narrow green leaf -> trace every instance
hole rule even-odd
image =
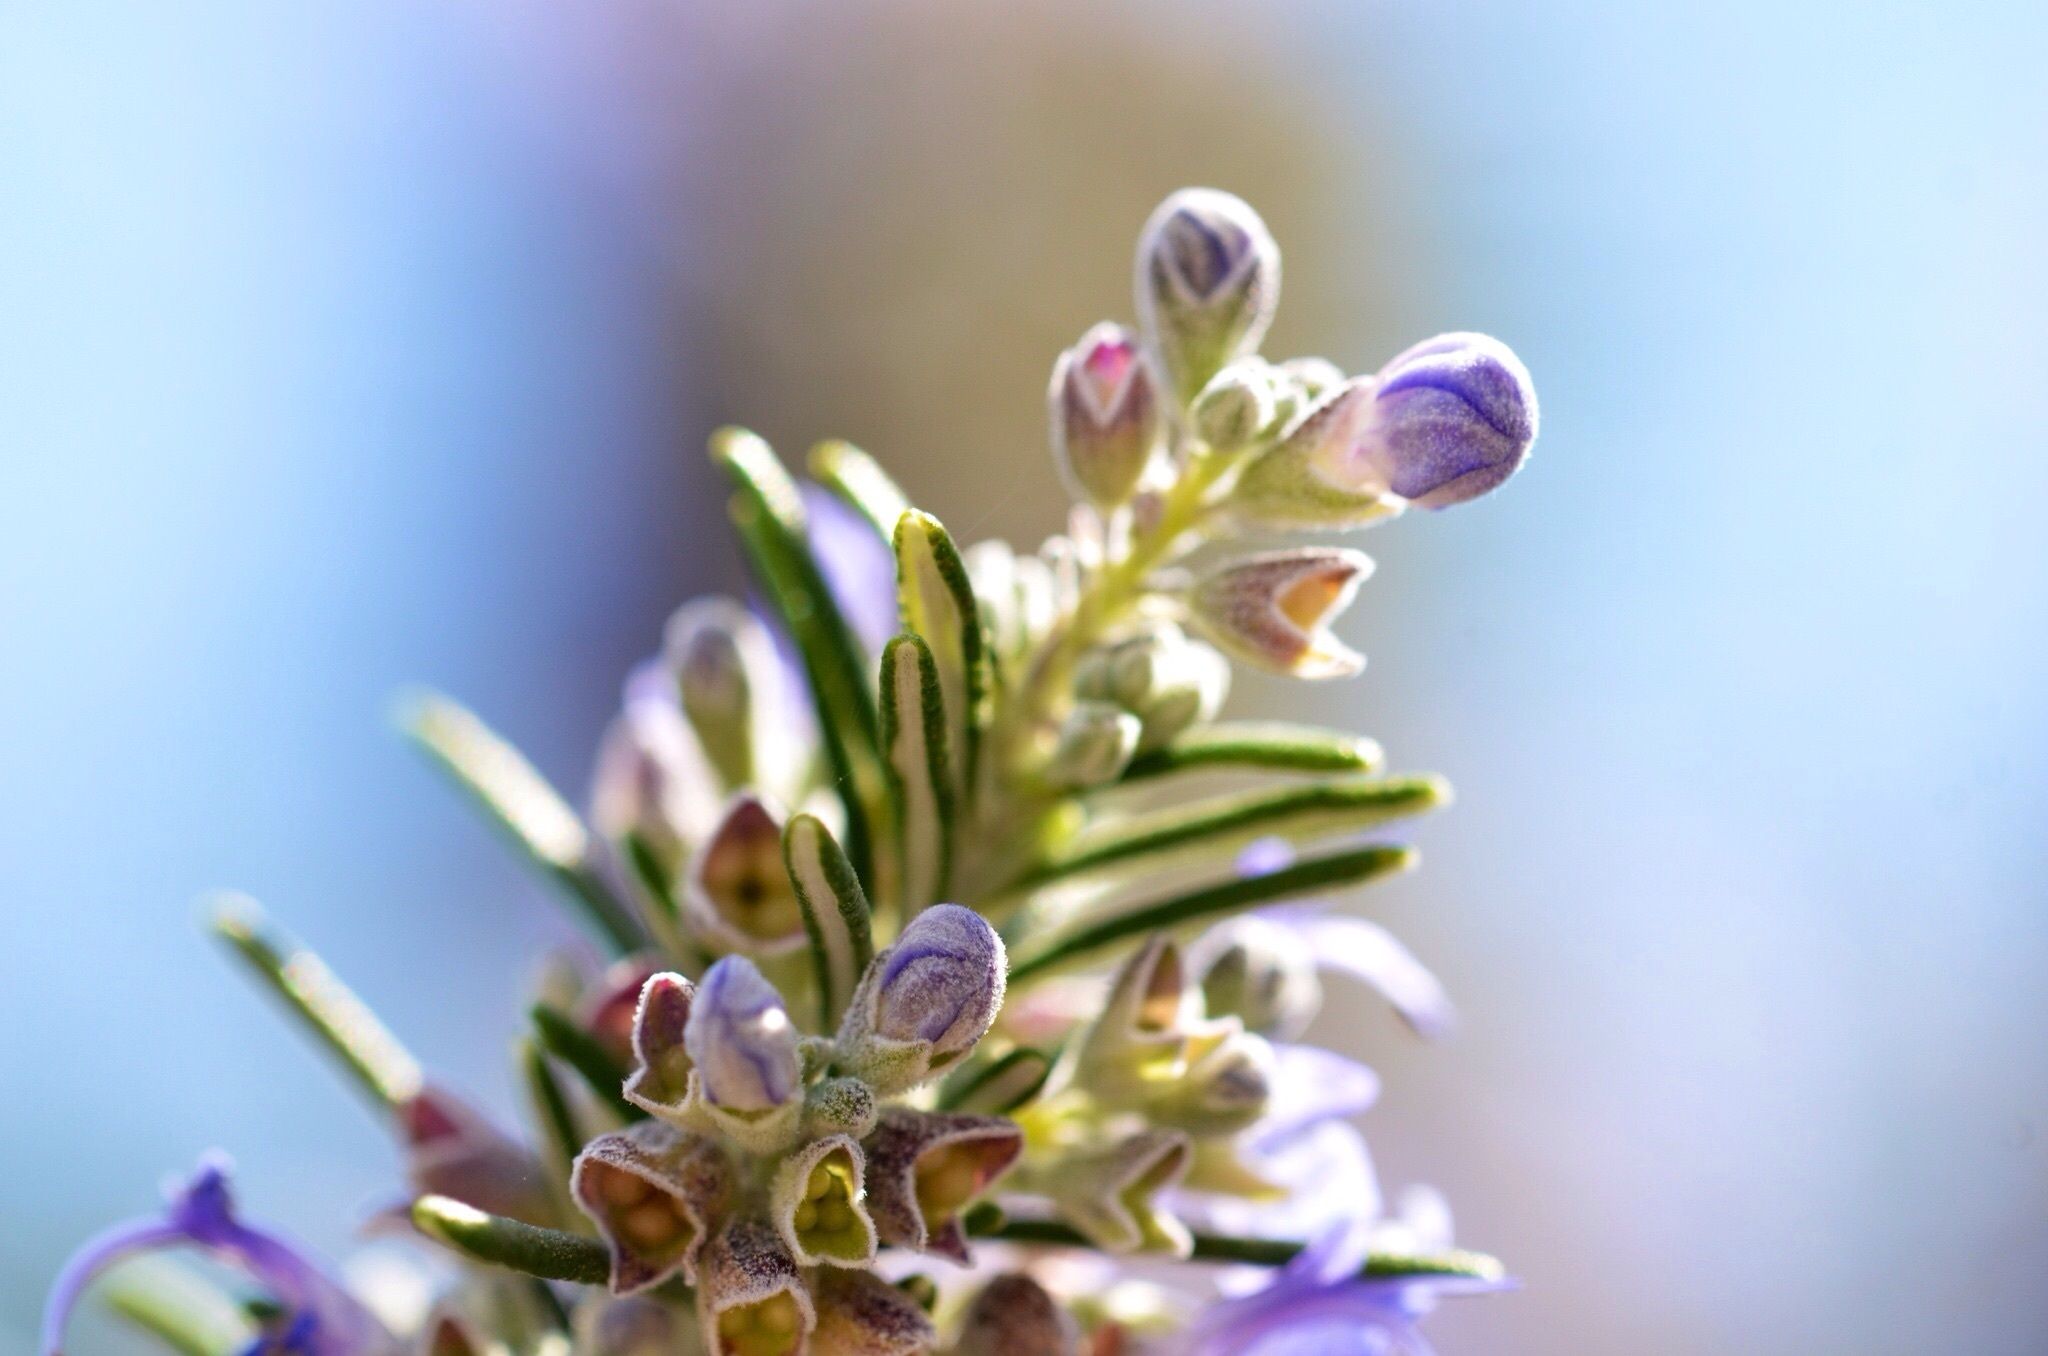
[[[847,814],[847,851],[864,880],[872,880],[872,840],[881,827],[869,821],[885,811],[886,788],[880,766],[878,719],[864,654],[844,619],[808,544],[806,516],[794,482],[764,441],[748,431],[727,428],[712,436],[712,457],[727,471],[737,490],[731,516],[751,566],[802,661],[818,712],[818,724],[830,767]]]
[[[391,1110],[418,1093],[424,1079],[419,1064],[361,1000],[314,953],[269,925],[257,903],[243,895],[224,895],[215,902],[210,927],[301,1022],[383,1110]]]
[[[1240,877],[1134,908],[1052,938],[1034,950],[1013,953],[1008,976],[1013,985],[1060,966],[1084,961],[1120,942],[1155,931],[1180,929],[1206,924],[1249,907],[1360,884],[1413,868],[1420,856],[1411,848],[1386,845],[1372,845],[1305,860],[1269,873]]]
[[[906,919],[943,896],[949,875],[954,802],[948,771],[946,706],[940,677],[932,652],[918,635],[906,633],[890,641],[883,652],[881,679],[883,737],[901,837],[902,889]]]
[[[1394,819],[1421,813],[1447,803],[1451,792],[1443,780],[1429,775],[1382,779],[1346,778],[1210,798],[1146,814],[1117,818],[1102,827],[1082,832],[1059,854],[1040,863],[1021,884],[1032,886],[1110,867],[1157,869],[1161,857],[1173,853],[1176,866],[1232,853],[1258,838],[1276,836],[1296,841],[1354,833]]]
[[[101,1285],[101,1299],[114,1313],[183,1356],[230,1356],[248,1349],[258,1331],[241,1304],[211,1280],[187,1266],[164,1257],[144,1257],[116,1268]]]
[[[783,848],[785,864],[803,912],[816,974],[821,1032],[832,1033],[861,973],[873,954],[869,903],[850,862],[821,820],[809,814],[794,815],[784,832]]]
[[[596,1095],[621,1118],[629,1122],[645,1118],[647,1113],[624,1098],[622,1090],[626,1074],[594,1037],[560,1011],[545,1003],[536,1003],[529,1011],[540,1046],[575,1070]]]
[[[565,891],[600,936],[618,954],[626,954],[645,944],[645,933],[629,909],[606,884],[592,857],[592,835],[568,804],[512,745],[505,741],[466,708],[446,697],[429,693],[410,701],[401,715],[402,727],[416,746],[465,790],[543,873]]]
[[[1195,728],[1161,748],[1135,757],[1122,775],[1125,782],[1173,774],[1197,768],[1235,768],[1311,773],[1370,773],[1380,768],[1383,753],[1375,740],[1339,731],[1279,722],[1222,722]]]
[[[599,1286],[609,1279],[609,1257],[604,1247],[593,1239],[492,1215],[445,1196],[427,1195],[414,1200],[410,1215],[419,1230],[472,1260],[553,1281]]]
[[[930,515],[911,508],[899,518],[893,537],[898,576],[899,606],[903,627],[924,640],[936,662],[947,722],[948,765],[956,795],[963,805],[971,799],[980,735],[987,722],[990,687],[989,662],[981,612],[961,556],[943,526]]]
[[[911,505],[904,493],[869,454],[849,443],[833,439],[813,446],[806,463],[812,477],[842,500],[872,526],[885,546],[891,544],[896,524]]]
[[[1362,1278],[1454,1277],[1497,1282],[1505,1273],[1500,1261],[1490,1256],[1465,1250],[1449,1250],[1437,1253],[1370,1252],[1359,1273]],[[1273,1267],[1285,1266],[1303,1251],[1305,1244],[1284,1240],[1197,1233],[1193,1234],[1192,1260],[1226,1262]],[[972,1236],[1033,1245],[1093,1248],[1086,1238],[1077,1231],[1056,1221],[1013,1219],[980,1212],[969,1214],[965,1225]]]
[[[937,1100],[939,1110],[977,1114],[1004,1115],[1030,1100],[1044,1084],[1053,1063],[1052,1057],[1037,1049],[1020,1046],[991,1061],[971,1066],[947,1078],[940,1088]]]
[[[551,1186],[558,1187],[567,1182],[572,1162],[585,1141],[568,1098],[545,1051],[535,1039],[523,1036],[517,1043],[517,1058],[532,1118],[536,1126]],[[566,1207],[570,1204],[565,1191],[557,1190],[558,1203]]]

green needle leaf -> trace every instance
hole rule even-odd
[[[1297,841],[1353,833],[1446,804],[1451,796],[1447,783],[1431,775],[1383,779],[1347,778],[1207,799],[1151,813],[1116,819],[1102,828],[1083,832],[1057,855],[1039,864],[1021,884],[1030,886],[1110,867],[1157,869],[1233,853],[1259,837],[1277,836]],[[1170,862],[1157,860],[1167,854],[1175,854]]]
[[[229,1294],[191,1268],[161,1256],[137,1259],[115,1269],[100,1288],[103,1301],[112,1311],[137,1328],[162,1341],[181,1356],[229,1356],[247,1350],[258,1332],[243,1307]]]
[[[844,619],[808,544],[808,524],[796,485],[764,440],[745,430],[728,428],[719,430],[710,441],[713,459],[726,470],[737,490],[730,513],[753,571],[801,658],[818,711],[818,724],[828,760],[847,813],[847,852],[863,879],[872,881],[872,840],[879,828],[869,821],[885,811],[886,788],[880,767],[878,719],[865,655]]]
[[[384,1111],[392,1110],[418,1093],[424,1080],[419,1064],[361,1000],[314,953],[269,925],[259,905],[247,896],[231,894],[217,898],[210,927],[303,1024]]]
[[[898,576],[899,605],[903,627],[925,641],[935,661],[944,700],[949,768],[956,798],[963,806],[972,799],[979,738],[987,722],[991,680],[981,613],[961,556],[943,526],[930,515],[911,508],[900,517],[893,534]]]
[[[931,650],[918,635],[905,633],[887,643],[881,665],[882,729],[901,840],[901,877],[906,919],[942,897],[948,882],[955,801],[948,772],[946,702],[941,676]]]
[[[535,1121],[551,1186],[559,1187],[567,1182],[573,1160],[585,1142],[569,1100],[546,1053],[535,1039],[523,1036],[517,1043],[517,1058],[532,1117]],[[557,1190],[558,1204],[566,1208],[572,1206],[565,1190]]]
[[[461,704],[431,692],[408,702],[400,723],[411,740],[476,801],[543,874],[563,889],[616,954],[626,954],[645,945],[645,933],[627,906],[613,893],[592,861],[592,836],[574,811],[518,751]]]
[[[624,1098],[622,1090],[627,1075],[594,1037],[557,1009],[545,1003],[537,1003],[529,1011],[540,1044],[546,1051],[570,1066],[602,1101],[624,1120],[629,1122],[644,1119],[647,1113]]]
[[[812,477],[858,513],[871,526],[885,545],[891,544],[896,524],[911,505],[907,497],[876,461],[862,450],[845,441],[829,440],[812,447],[806,465]]]
[[[1334,730],[1277,722],[1223,722],[1194,729],[1159,749],[1135,757],[1122,776],[1126,782],[1205,768],[1234,768],[1311,773],[1368,773],[1380,768],[1383,752],[1374,740]]]
[[[1085,960],[1118,943],[1146,933],[1202,925],[1243,909],[1309,894],[1361,884],[1414,868],[1420,855],[1409,847],[1373,845],[1301,861],[1269,873],[1238,878],[1141,906],[1059,936],[1032,951],[1013,955],[1008,978],[1014,986],[1039,973]]]
[[[609,1277],[609,1259],[605,1248],[595,1240],[490,1214],[444,1196],[427,1195],[414,1200],[410,1216],[422,1232],[472,1260],[549,1280],[589,1285],[603,1285]]]
[[[821,820],[811,814],[794,815],[783,834],[784,861],[804,916],[817,981],[821,1032],[832,1032],[872,954],[870,906],[850,862]]]
[[[1460,1249],[1437,1253],[1370,1253],[1358,1274],[1363,1278],[1426,1277],[1457,1277],[1496,1282],[1505,1274],[1501,1262],[1490,1256]],[[1293,1241],[1194,1233],[1191,1260],[1238,1263],[1274,1267],[1284,1266],[1300,1254],[1305,1245]],[[989,1213],[970,1213],[965,1225],[972,1236],[1027,1244],[1092,1248],[1087,1239],[1071,1227],[1052,1221],[1001,1218]]]

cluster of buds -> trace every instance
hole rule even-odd
[[[821,443],[801,484],[760,438],[732,429],[712,440],[761,603],[700,599],[674,614],[655,657],[630,674],[581,816],[508,744],[451,701],[424,701],[411,732],[590,922],[609,960],[567,959],[545,973],[519,1057],[534,1133],[513,1137],[444,1090],[322,964],[235,910],[221,934],[336,1053],[392,1125],[412,1200],[401,1218],[460,1262],[465,1279],[416,1324],[394,1331],[295,1251],[231,1215],[220,1171],[210,1167],[157,1219],[87,1251],[58,1285],[45,1348],[53,1356],[84,1284],[131,1251],[187,1242],[244,1271],[263,1296],[232,1351],[437,1356],[1075,1356],[1083,1350],[1211,1356],[1293,1342],[1295,1321],[1340,1314],[1366,1350],[1405,1350],[1434,1297],[1496,1284],[1492,1260],[1450,1249],[1441,1224],[1389,1223],[1351,1117],[1374,1099],[1370,1070],[1300,1041],[1332,968],[1374,984],[1419,1034],[1443,1029],[1449,1008],[1430,973],[1377,924],[1326,909],[1330,895],[1391,877],[1416,860],[1387,827],[1445,802],[1437,778],[1385,775],[1373,741],[1304,724],[1223,720],[1232,660],[1306,679],[1340,678],[1364,663],[1332,627],[1373,567],[1360,552],[1315,544],[1247,553],[1232,546],[1247,531],[1353,528],[1484,494],[1524,462],[1537,427],[1529,374],[1497,340],[1448,333],[1355,378],[1325,360],[1260,356],[1280,295],[1280,253],[1257,214],[1228,193],[1194,189],[1171,196],[1145,226],[1135,266],[1136,324],[1100,323],[1055,362],[1048,399],[1054,461],[1077,501],[1065,531],[1032,550],[955,540],[858,448]],[[1103,1286],[1100,1267],[1132,1254],[1280,1267],[1267,1287],[1225,1302],[1198,1265]],[[199,1350],[162,1294],[123,1307]],[[1204,544],[1221,549],[1197,572],[1182,561]]]
[[[782,995],[748,956],[730,953],[713,963],[696,983],[675,972],[657,972],[643,981],[629,1033],[633,1062],[621,1094],[648,1118],[589,1140],[574,1160],[571,1195],[607,1247],[611,1293],[634,1296],[677,1278],[692,1288],[706,1351],[737,1356],[781,1356],[803,1349],[819,1329],[865,1332],[857,1351],[916,1351],[933,1341],[929,1321],[914,1300],[868,1274],[883,1246],[970,1260],[960,1214],[1009,1170],[1022,1150],[1021,1133],[1009,1120],[891,1105],[971,1054],[1002,1006],[1005,970],[1003,944],[985,919],[957,905],[940,904],[918,914],[892,945],[870,959],[835,1034],[804,1033]]]

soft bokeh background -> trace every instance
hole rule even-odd
[[[2048,109],[2038,5],[1316,3],[739,6],[649,4],[16,4],[0,7],[0,748],[1,1086],[0,1346],[28,1350],[41,1290],[64,1251],[212,1143],[232,1146],[258,1209],[332,1251],[389,1181],[389,1151],[332,1076],[195,934],[195,898],[214,885],[247,887],[327,953],[427,1058],[499,1105],[527,958],[562,928],[548,904],[382,725],[388,694],[415,678],[457,690],[575,787],[623,671],[682,594],[735,582],[698,445],[713,422],[742,417],[788,445],[836,433],[867,443],[961,533],[1042,534],[1060,502],[1038,429],[1045,366],[1091,320],[1127,313],[1127,248],[1149,204],[1183,181],[1239,190],[1265,209],[1289,257],[1275,352],[1321,352],[1358,371],[1438,329],[1493,330],[1524,354],[1544,394],[1544,434],[1531,470],[1494,500],[1373,534],[1381,568],[1349,629],[1375,660],[1364,679],[1306,700],[1460,784],[1462,804],[1425,831],[1429,870],[1370,898],[1463,997],[1462,1037],[1419,1051],[1368,1006],[1334,1011],[1328,1034],[1369,1047],[1390,1088],[1369,1123],[1386,1177],[1442,1184],[1470,1241],[1510,1257],[1527,1292],[1445,1315],[1447,1353],[2032,1353],[2048,1325],[2044,694]],[[1246,683],[1247,710],[1299,696]]]

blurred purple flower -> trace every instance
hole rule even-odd
[[[1447,1033],[1456,1022],[1456,1011],[1436,976],[1384,927],[1366,920],[1330,912],[1328,903],[1278,905],[1257,911],[1257,916],[1281,924],[1297,934],[1313,955],[1318,967],[1349,975],[1379,992],[1417,1034],[1432,1040]],[[1283,840],[1270,837],[1247,846],[1237,859],[1238,871],[1245,876],[1265,875],[1289,865],[1295,857],[1292,848]]]
[[[190,1180],[173,1192],[163,1217],[120,1224],[90,1240],[69,1260],[53,1286],[45,1312],[41,1345],[45,1356],[60,1356],[67,1320],[85,1288],[109,1267],[136,1254],[179,1246],[194,1246],[247,1274],[279,1308],[280,1314],[243,1356],[394,1356],[399,1344],[367,1310],[288,1243],[236,1220],[228,1185],[229,1164],[224,1156],[209,1154]]]
[[[1431,1350],[1419,1333],[1418,1323],[1443,1297],[1511,1288],[1509,1282],[1460,1277],[1361,1277],[1372,1235],[1366,1219],[1361,1215],[1329,1227],[1257,1292],[1213,1305],[1192,1323],[1173,1349],[1175,1356],[1428,1356]]]
[[[809,544],[837,604],[853,631],[871,653],[879,654],[886,641],[900,629],[897,607],[896,567],[893,553],[867,522],[830,493],[806,484],[801,492],[809,526]]]

